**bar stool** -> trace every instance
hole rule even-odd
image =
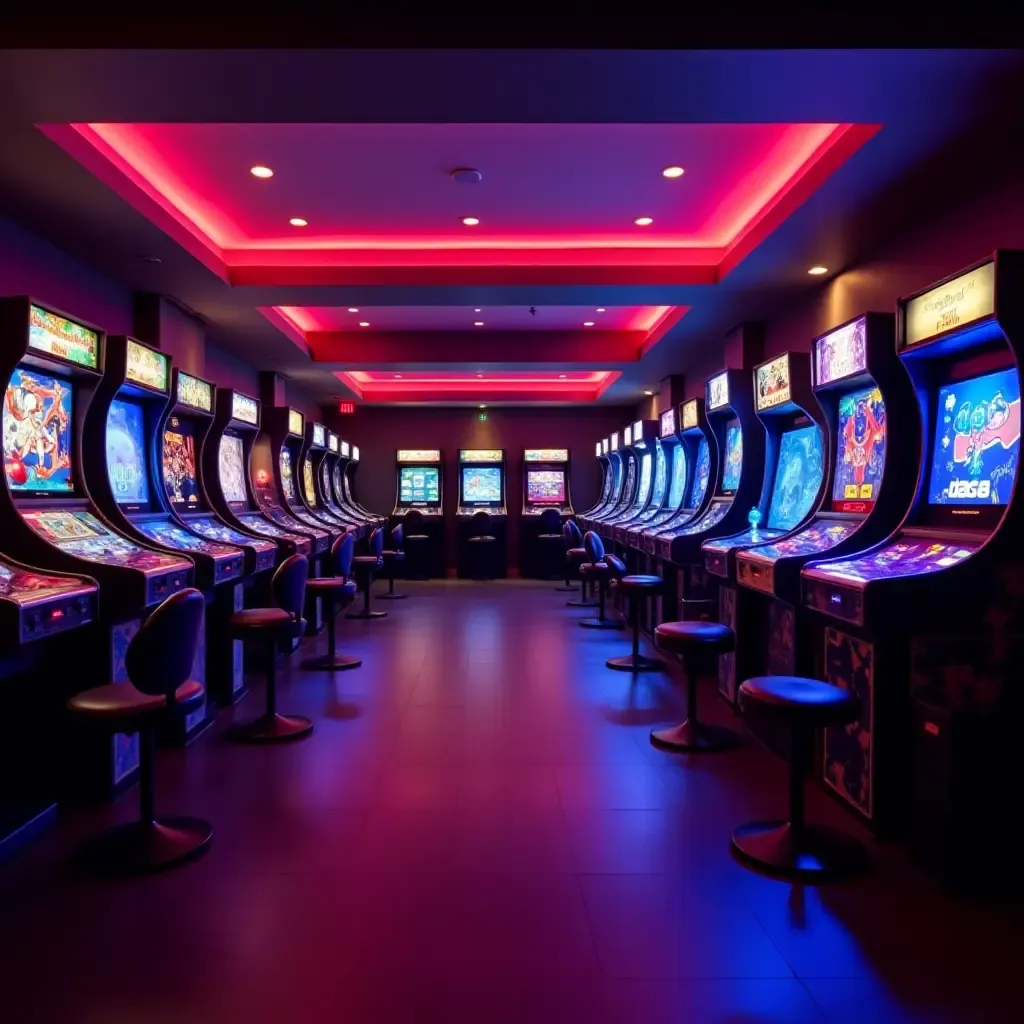
[[[233,724],[225,733],[233,741],[249,743],[267,743],[297,740],[312,734],[313,722],[305,717],[279,714],[276,707],[276,659],[280,643],[302,637],[306,627],[302,614],[308,573],[308,561],[304,555],[292,555],[279,566],[271,581],[274,607],[245,609],[233,614],[229,620],[229,630],[234,639],[249,640],[259,638],[267,644],[266,712],[253,720]]]
[[[468,542],[471,554],[470,563],[474,579],[480,581],[494,579],[495,551],[497,547],[497,537],[491,533],[491,516],[484,510],[475,513],[470,520]]]
[[[205,693],[202,684],[190,678],[203,624],[204,598],[200,591],[190,588],[169,596],[149,617],[129,643],[124,663],[130,682],[113,683],[84,691],[68,700],[67,710],[80,719],[103,727],[112,733],[140,733],[139,793],[140,811],[138,820],[111,828],[90,840],[78,854],[79,863],[92,870],[115,875],[146,873],[172,867],[207,850],[212,834],[212,825],[194,817],[157,817],[155,811],[155,737],[161,719],[184,716],[201,708]]]
[[[625,575],[616,584],[630,601],[630,619],[632,627],[632,649],[629,655],[611,658],[606,661],[607,667],[621,671],[628,671],[633,673],[662,670],[665,664],[662,659],[643,656],[639,652],[640,613],[640,602],[661,592],[663,585],[663,578],[653,575]]]
[[[598,615],[580,620],[580,627],[596,629],[619,629],[625,624],[619,620],[606,617],[605,612],[608,584],[613,572],[612,568],[606,560],[606,556],[601,538],[592,531],[588,531],[584,538],[584,545],[589,560],[580,566],[581,575],[586,579],[595,578],[598,583]]]
[[[362,664],[361,659],[336,653],[336,613],[351,604],[357,592],[356,584],[348,579],[351,572],[354,550],[354,534],[349,532],[336,539],[330,554],[329,564],[335,575],[307,580],[307,591],[322,598],[328,633],[328,651],[325,655],[308,658],[299,663],[303,670],[339,670],[354,669]]]
[[[811,765],[815,729],[851,724],[860,715],[860,699],[850,691],[818,680],[786,676],[748,678],[738,689],[741,709],[789,724],[791,731],[789,821],[756,821],[740,826],[732,834],[732,850],[747,865],[781,877],[815,880],[835,879],[857,873],[869,867],[869,859],[863,846],[845,833],[823,826],[810,826],[805,823],[804,783]]]
[[[403,531],[404,549],[407,555],[406,564],[407,578],[420,579],[429,579],[431,537],[427,532],[424,514],[419,509],[411,509],[403,518]]]
[[[391,532],[390,547],[382,551],[386,576],[388,583],[388,591],[384,594],[377,595],[378,599],[393,600],[406,599],[408,595],[403,593],[396,593],[394,589],[395,576],[397,565],[405,561],[404,542],[404,532],[402,524],[397,524]]]
[[[734,732],[726,728],[699,722],[697,711],[698,674],[696,668],[703,656],[729,653],[735,649],[735,635],[729,627],[718,623],[699,621],[678,621],[659,624],[655,630],[655,647],[678,655],[683,663],[687,679],[687,716],[685,721],[677,726],[651,731],[650,741],[655,747],[674,752],[716,752],[734,745],[739,740]]]
[[[363,608],[358,612],[348,612],[346,617],[350,619],[375,619],[386,617],[387,612],[370,610],[370,589],[375,575],[383,566],[383,530],[378,527],[370,534],[368,555],[354,556],[353,562],[357,583],[363,595]]]
[[[584,539],[577,524],[572,520],[567,520],[563,527],[563,543],[567,545],[566,552],[566,582],[564,586],[555,589],[559,591],[576,591],[570,582],[571,572],[574,567],[579,574],[579,568],[588,558],[584,543]],[[595,607],[597,603],[590,595],[589,582],[580,572],[582,584],[582,594],[580,598],[567,600],[566,605],[572,607]],[[565,535],[566,529],[570,535],[568,539]]]
[[[560,578],[559,556],[562,549],[563,536],[561,526],[561,513],[556,508],[547,508],[540,514],[539,531],[536,538],[538,547],[538,575],[544,579],[551,580]]]

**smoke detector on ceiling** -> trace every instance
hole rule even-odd
[[[456,168],[451,173],[452,179],[458,183],[465,184],[472,184],[479,183],[482,179],[482,172],[477,169],[471,168]]]

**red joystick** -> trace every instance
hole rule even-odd
[[[8,478],[13,484],[19,486],[24,485],[27,481],[27,471],[21,459],[16,456],[5,462],[5,471]]]

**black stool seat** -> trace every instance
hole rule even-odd
[[[579,547],[569,548],[567,552],[567,557],[574,559],[585,559],[587,556],[585,548]]]
[[[697,711],[697,675],[698,659],[702,656],[730,653],[735,649],[735,635],[729,627],[718,623],[701,621],[676,621],[659,624],[655,630],[655,647],[682,657],[687,677],[687,717],[680,725],[651,731],[650,740],[655,747],[673,752],[686,753],[701,753],[716,752],[735,745],[737,737],[731,730],[699,721]]]
[[[362,555],[353,557],[353,565],[365,565],[376,566],[379,560],[379,556],[375,555]],[[384,554],[382,552],[380,558]]]
[[[231,632],[236,635],[250,631],[273,632],[282,638],[287,639],[303,635],[306,627],[306,619],[297,619],[282,608],[269,607],[245,609],[234,613],[228,621]]]
[[[616,576],[616,588],[630,598],[630,618],[632,626],[632,649],[629,655],[611,658],[606,661],[607,668],[634,673],[646,671],[659,671],[664,668],[664,661],[659,658],[652,658],[639,654],[639,637],[640,625],[639,602],[644,598],[659,593],[663,586],[663,579],[657,575],[636,574]]]
[[[423,534],[405,534],[405,541],[411,540],[424,541],[430,540],[429,535]]]
[[[67,702],[68,711],[97,718],[118,719],[131,719],[152,713],[164,712],[169,708],[166,695],[142,693],[129,682],[122,682],[98,686],[78,693]],[[202,684],[193,680],[188,680],[175,689],[174,709],[181,714],[189,714],[201,706],[205,690]]]
[[[328,650],[325,654],[306,658],[300,664],[301,669],[313,671],[335,671],[358,668],[361,664],[361,659],[336,653],[336,617],[338,609],[350,606],[357,592],[357,584],[348,578],[351,573],[355,540],[351,531],[334,542],[327,567],[333,568],[334,575],[309,579],[306,584],[307,590],[322,600],[328,633]]]
[[[637,575],[626,575],[621,578],[620,584],[627,592],[630,590],[658,590],[663,584],[662,578],[657,576],[636,574]]]
[[[307,581],[307,590],[322,594],[329,593],[338,597],[347,597],[354,598],[357,593],[357,587],[354,581],[348,581],[341,577],[326,577],[322,578],[314,578]]]
[[[611,574],[611,568],[606,562],[584,562],[579,567],[580,572],[588,575],[607,576]]]
[[[476,535],[468,538],[468,543],[483,543],[494,542],[496,541],[496,537],[492,535]]]
[[[804,817],[804,781],[811,765],[814,729],[852,723],[860,715],[860,699],[848,691],[818,680],[789,676],[752,677],[739,687],[739,702],[743,711],[771,715],[776,719],[789,722],[792,733],[790,772],[790,815],[788,821],[756,821],[741,826],[733,832],[732,849],[742,861],[769,874],[790,878],[821,880],[849,875],[867,868],[868,858],[863,846],[851,837],[835,829],[806,825]]]

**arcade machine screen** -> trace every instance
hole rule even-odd
[[[707,439],[702,437],[699,443],[696,464],[692,486],[691,497],[687,507],[694,509],[698,508],[705,495],[710,477],[711,464],[710,459],[710,449]]]
[[[318,504],[315,491],[312,464],[310,459],[306,458],[303,462],[303,487],[306,500],[314,509]]]
[[[72,494],[74,490],[71,437],[73,391],[69,382],[22,368],[15,370],[7,387],[3,412],[3,448],[5,475],[12,491],[25,494],[48,495]]]
[[[462,469],[463,477],[463,495],[465,503],[501,503],[501,470],[497,467],[473,467],[467,466]]]
[[[1014,370],[1009,369],[942,386],[938,391],[935,432],[929,484],[929,505],[1005,506],[1009,502],[1018,466],[1021,423],[1019,379]]]
[[[641,505],[645,503],[650,492],[651,480],[651,469],[652,457],[650,452],[644,452],[641,458],[640,485],[638,489],[635,505]]]
[[[146,506],[149,502],[149,483],[147,469],[144,413],[141,405],[115,399],[108,410],[106,438],[106,451],[109,476],[115,499],[119,505]]]
[[[286,447],[282,446],[280,457],[280,469],[282,484],[285,496],[288,501],[292,503],[296,502],[296,496],[291,455],[290,451]]]
[[[682,507],[683,493],[686,481],[686,458],[683,444],[677,444],[673,451],[672,475],[667,506],[668,510],[674,511]]]
[[[225,500],[230,504],[247,502],[245,482],[245,466],[243,442],[240,437],[224,433],[221,439],[219,454],[219,462],[220,480]]]
[[[400,504],[408,504],[420,502],[429,503],[436,503],[440,500],[439,495],[439,470],[435,467],[415,467],[403,466],[400,470]]]
[[[768,529],[787,532],[795,528],[807,514],[820,488],[823,472],[822,436],[817,426],[811,425],[782,433],[775,480],[767,523]]]
[[[162,455],[164,489],[169,502],[179,513],[197,510],[200,506],[198,491],[194,438],[191,425],[173,416],[164,432]]]
[[[742,439],[742,432],[737,419],[726,425],[726,454],[721,487],[722,493],[729,494],[734,493],[738,486],[741,474],[743,454]]]
[[[865,506],[875,501],[884,470],[886,438],[886,423],[884,402],[879,388],[867,388],[843,396],[838,403],[837,460],[835,469],[832,499],[834,512],[866,512]]]
[[[527,470],[527,495],[528,501],[539,504],[548,503],[562,505],[565,501],[565,475],[563,471],[557,470]]]

